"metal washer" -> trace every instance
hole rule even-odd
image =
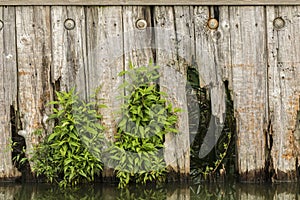
[[[74,20],[70,18],[66,19],[64,23],[64,27],[68,30],[70,30],[74,29],[76,24]]]

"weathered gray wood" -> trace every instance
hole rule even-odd
[[[298,124],[297,115],[300,111],[299,105],[300,97],[300,40],[299,36],[300,22],[300,7],[296,6],[292,7],[283,7],[267,7],[267,20],[269,59],[269,74],[268,79],[269,83],[270,107],[270,115],[272,126],[272,128],[269,133],[273,141],[271,148],[271,155],[275,172],[273,176],[273,181],[280,180],[289,181],[293,181],[297,180],[297,167],[299,167],[300,149],[300,137],[299,129],[297,132],[297,122]],[[275,29],[273,25],[273,20],[277,17],[283,17],[286,26],[281,29]]]
[[[174,106],[182,109],[182,111],[179,115],[178,132],[176,135],[172,133],[167,134],[165,138],[165,152],[164,157],[169,170],[181,174],[181,178],[183,178],[189,174],[189,135],[187,106],[186,93],[186,63],[182,63],[182,60],[178,59],[178,47],[182,46],[181,41],[177,40],[176,26],[180,27],[182,31],[186,30],[185,27],[181,27],[179,22],[175,24],[175,18],[179,16],[183,14],[180,9],[176,10],[179,13],[175,14],[173,7],[167,7],[164,6],[160,7],[155,7],[154,11],[156,48],[156,63],[161,67],[160,71],[161,75],[160,80],[160,89],[168,94],[168,99]],[[189,46],[186,51],[192,51]],[[188,16],[186,16],[188,21]]]
[[[210,29],[207,25],[209,19],[214,17],[212,11],[210,11],[209,7],[195,7],[194,11],[195,23],[195,27],[196,61],[197,67],[199,74],[200,86],[208,89],[210,95],[211,103],[211,110],[212,114],[207,132],[204,139],[199,153],[199,157],[202,158],[206,156],[213,148],[216,144],[222,132],[222,129],[224,125],[225,117],[224,119],[226,109],[225,104],[225,97],[226,99],[225,89],[222,78],[223,77],[221,65],[223,64],[224,56],[219,58],[219,54],[217,46],[220,32],[214,29]],[[223,53],[221,49],[220,54]]]
[[[81,98],[85,99],[87,98],[86,83],[86,68],[87,64],[86,53],[86,29],[84,7],[82,6],[55,6],[51,8],[51,15],[52,37],[53,66],[52,69],[52,82],[57,86],[56,90],[63,90],[67,91],[76,86],[76,91],[80,93]],[[65,28],[65,20],[70,19],[74,21],[75,25],[74,29],[69,30]]]
[[[235,107],[235,116],[237,120],[237,166],[243,181],[255,181],[262,180],[268,153],[267,148],[271,149],[271,165],[269,170],[276,169],[272,180],[296,180],[296,164],[299,165],[300,137],[300,113],[299,109],[300,89],[299,79],[300,75],[300,42],[297,33],[300,28],[300,8],[296,6],[268,6],[266,11],[264,6],[219,6],[219,28],[213,31],[207,27],[207,19],[214,16],[213,9],[205,6],[154,6],[154,16],[151,16],[151,8],[147,6],[99,6],[95,7],[73,6],[23,6],[17,7],[0,7],[0,19],[4,21],[4,27],[0,32],[0,107],[0,177],[19,175],[12,165],[10,151],[5,151],[11,135],[11,108],[18,109],[21,121],[19,134],[25,137],[29,154],[39,139],[32,133],[37,129],[48,128],[44,120],[50,111],[44,106],[52,97],[52,84],[59,90],[67,90],[76,86],[82,98],[87,100],[97,87],[102,87],[97,98],[104,98],[102,102],[110,108],[100,110],[104,117],[103,121],[107,128],[107,139],[112,139],[115,132],[118,116],[114,113],[120,106],[117,87],[123,80],[116,75],[124,69],[128,69],[129,61],[138,66],[147,65],[151,58],[161,67],[161,89],[169,94],[169,99],[175,106],[183,109],[178,127],[181,134],[175,136],[169,133],[166,137],[165,157],[170,169],[186,176],[189,172],[189,142],[187,110],[185,92],[187,66],[196,66],[200,74],[201,86],[209,88],[214,119],[222,125],[225,108],[225,96],[223,80],[228,80]],[[223,1],[206,2],[176,1],[168,2],[159,0],[148,2],[138,1],[118,1],[119,5],[139,4],[150,5],[170,4],[175,5],[184,5],[218,4]],[[90,1],[40,2],[36,0],[36,4],[78,4],[89,5],[94,3],[112,5],[116,1]],[[280,16],[285,20],[285,27],[281,29],[273,29],[273,19]],[[148,29],[137,30],[136,21],[144,18],[148,24]],[[69,18],[75,20],[75,29],[67,30],[64,26],[64,21]],[[266,6],[275,1],[259,1]],[[34,2],[30,1],[18,1],[19,5]],[[247,1],[237,1],[236,5],[245,4]],[[258,1],[250,1],[246,4],[258,4]],[[17,1],[0,1],[9,4]],[[226,1],[225,5],[231,5],[232,1]],[[214,134],[214,143],[219,136]],[[17,103],[17,93],[20,99]]]
[[[299,5],[300,3],[298,0],[283,0],[285,1],[274,0],[219,0],[210,1],[206,0],[166,0],[154,0],[150,1],[140,0],[100,0],[64,0],[66,1],[58,0],[19,0],[0,0],[0,5],[108,5],[112,6],[121,5]]]
[[[232,78],[233,92],[234,110],[237,123],[237,139],[236,143],[237,153],[237,166],[241,181],[264,181],[265,155],[265,149],[266,145],[264,132],[264,128],[268,121],[267,76],[267,55],[265,21],[265,12],[264,7],[249,7],[230,7],[229,12],[230,18],[229,27],[230,25],[231,51],[231,59]]]
[[[175,145],[177,160],[177,167],[180,174],[184,176],[188,176],[190,172],[190,138],[188,116],[188,112],[186,92],[186,84],[189,88],[190,85],[187,82],[187,70],[189,66],[193,66],[194,62],[195,54],[194,25],[193,10],[193,6],[179,6],[174,8],[174,25],[176,37],[175,44],[176,45],[171,48],[175,48],[177,56],[176,65],[172,66],[164,65],[164,76],[169,82],[161,85],[162,87],[166,86],[167,91],[170,92],[169,95],[170,102],[172,102],[175,107],[179,107],[183,110],[179,115],[179,121],[178,125],[179,135],[174,137],[176,146]],[[180,194],[180,199],[188,199],[190,193]],[[165,48],[167,55],[169,50]],[[159,45],[157,44],[158,48],[157,50],[159,53]],[[168,61],[172,63],[174,61],[170,60]],[[165,28],[168,29],[168,26]],[[175,67],[172,69],[170,68]]]
[[[12,138],[11,119],[11,111],[17,109],[17,66],[16,62],[15,27],[15,7],[0,7],[0,19],[3,23],[3,28],[0,32],[0,78],[0,121],[0,178],[15,178],[21,175],[13,165],[12,161],[12,157],[10,147]],[[11,107],[15,108],[11,110]]]
[[[100,92],[97,95],[97,103],[105,104],[108,108],[102,108],[98,111],[104,116],[102,122],[106,128],[105,134],[108,141],[113,141],[117,126],[117,121],[119,116],[118,112],[121,106],[121,101],[117,97],[122,94],[118,89],[124,78],[117,76],[124,69],[123,64],[123,36],[122,7],[117,6],[115,7],[88,7],[86,11],[87,25],[87,54],[88,66],[86,75],[87,77],[87,88],[91,96],[98,87]],[[105,168],[102,174],[103,177],[112,177],[113,171],[108,169],[104,162]],[[115,13],[112,16],[111,13]]]
[[[36,7],[16,7],[16,29],[17,35],[18,79],[19,111],[21,119],[20,131],[18,133],[25,138],[26,144],[26,154],[27,158],[31,158],[31,154],[33,150],[34,145],[38,144],[39,140],[38,136],[33,133],[39,129],[46,130],[48,125],[45,122],[46,117],[49,113],[49,107],[45,106],[52,98],[52,89],[50,81],[51,53],[51,42],[50,11],[50,7],[44,7],[38,6]]]
[[[150,27],[152,26],[151,21],[151,11],[150,7],[138,6],[124,6],[123,9],[124,43],[124,59],[125,69],[127,70],[130,63],[131,63],[135,66],[147,66],[150,60],[154,61],[153,60],[152,50],[153,38],[153,32],[154,30]],[[145,20],[147,24],[147,28],[143,29],[138,29],[137,24],[138,20]]]
[[[232,91],[233,90],[232,85],[232,73],[231,56],[231,52],[230,47],[231,49],[230,29],[230,25],[229,18],[230,20],[229,6],[221,6],[217,9],[219,9],[219,20],[220,18],[218,30],[214,32],[213,36],[213,41],[216,43],[217,47],[217,52],[218,70],[222,70],[220,71],[223,80],[227,80],[229,85],[228,85],[230,90]]]

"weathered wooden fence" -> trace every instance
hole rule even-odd
[[[9,145],[12,135],[17,133],[25,137],[27,152],[31,151],[34,144],[38,143],[38,138],[32,133],[38,129],[48,130],[46,119],[51,109],[45,105],[53,99],[54,90],[65,90],[76,86],[83,98],[87,99],[96,87],[103,87],[100,94],[108,108],[102,110],[107,128],[107,138],[113,138],[117,118],[114,111],[120,104],[116,98],[117,87],[123,81],[117,74],[128,67],[129,62],[138,65],[146,65],[151,59],[163,67],[160,80],[161,87],[169,93],[169,98],[175,105],[187,110],[187,103],[185,94],[187,66],[196,66],[201,80],[201,86],[209,88],[212,101],[212,113],[221,120],[225,110],[225,94],[223,81],[228,80],[234,104],[234,112],[237,122],[237,135],[236,139],[238,172],[242,181],[260,181],[265,179],[266,173],[272,172],[273,180],[288,181],[295,181],[299,179],[300,128],[300,111],[299,107],[300,93],[300,6],[208,6],[175,2],[173,6],[164,6],[162,2],[149,6],[126,5],[112,6],[58,6],[42,3],[32,6],[22,6],[28,4],[15,1],[0,1],[8,6],[0,6],[0,141],[0,178],[12,178],[20,175],[13,165]],[[181,133],[179,136],[167,135],[165,157],[170,168],[183,175],[189,175],[189,145],[188,112],[181,112],[178,126]]]

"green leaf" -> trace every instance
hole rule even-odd
[[[53,133],[51,134],[50,134],[47,140],[49,142],[53,140],[58,134],[57,133]]]

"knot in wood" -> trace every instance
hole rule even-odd
[[[209,28],[212,29],[217,29],[219,25],[218,21],[216,19],[212,18],[208,20],[208,24],[207,22]]]
[[[282,29],[285,25],[285,21],[282,17],[278,17],[274,19],[273,24],[274,28],[277,29]]]
[[[142,30],[146,29],[147,27],[147,21],[143,19],[139,19],[141,20],[137,20],[136,25],[137,29]]]
[[[3,29],[4,25],[3,21],[1,19],[0,21],[0,31]]]
[[[66,19],[64,23],[64,27],[68,30],[71,30],[75,28],[75,21],[73,19],[67,18],[69,19]]]

